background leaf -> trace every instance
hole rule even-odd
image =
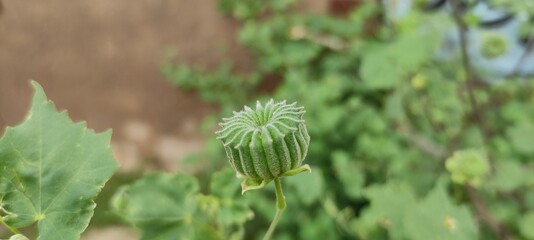
[[[124,187],[113,199],[113,207],[115,212],[128,222],[140,229],[141,233],[141,239],[153,240],[162,239],[203,239],[200,237],[208,235],[217,239],[217,235],[214,229],[202,223],[196,218],[197,204],[195,196],[198,193],[199,187],[197,180],[190,176],[183,174],[179,174],[173,175],[161,173],[154,173],[146,176],[129,186]]]
[[[404,221],[404,230],[407,238],[415,240],[419,240],[434,239],[438,240],[457,239],[459,240],[464,239],[469,240],[474,239],[478,239],[478,229],[472,216],[466,207],[457,206],[451,202],[447,195],[445,189],[441,184],[437,184],[437,186],[429,193],[427,197],[414,208],[407,212]]]
[[[534,226],[534,212],[531,211],[523,216],[520,220],[519,223],[519,227],[520,231],[526,239],[534,239],[534,228],[531,226]]]
[[[359,224],[370,226],[376,225],[388,230],[390,234],[391,239],[402,239],[402,227],[405,216],[407,213],[407,209],[413,209],[415,205],[416,201],[415,197],[409,185],[394,183],[389,183],[386,185],[377,185],[367,188],[364,193],[370,200],[370,208],[364,211]]]
[[[362,196],[363,188],[365,181],[365,176],[360,167],[353,161],[349,157],[346,153],[339,151],[332,154],[333,165],[336,172],[343,185],[343,189],[347,195],[352,198],[358,198]]]

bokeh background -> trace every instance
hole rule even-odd
[[[459,239],[534,239],[534,132],[534,0],[271,0],[263,2],[228,0],[104,0],[78,1],[56,0],[0,0],[0,132],[23,121],[31,99],[30,79],[36,80],[59,109],[67,109],[70,117],[98,131],[113,129],[112,148],[120,168],[98,197],[95,215],[81,239],[138,239],[141,234],[112,211],[109,202],[120,186],[140,179],[148,172],[184,172],[194,175],[202,185],[202,192],[221,202],[212,225],[224,236],[245,239],[260,239],[274,212],[273,188],[241,198],[239,183],[227,186],[231,195],[220,196],[209,188],[212,177],[229,176],[226,162],[224,152],[213,135],[218,120],[245,105],[273,97],[298,102],[308,110],[305,116],[312,139],[307,160],[314,170],[312,174],[285,180],[288,208],[274,239]],[[0,227],[0,238],[8,231]]]
[[[202,141],[195,130],[201,119],[214,108],[203,102],[193,93],[172,87],[160,70],[170,55],[176,62],[202,66],[207,69],[214,68],[224,60],[233,59],[237,70],[245,71],[253,66],[252,58],[245,48],[239,45],[236,36],[238,22],[218,11],[217,1],[146,0],[133,3],[127,1],[84,1],[74,2],[58,0],[43,1],[22,1],[4,0],[0,24],[0,132],[8,125],[12,126],[22,121],[31,100],[30,78],[42,84],[49,98],[54,100],[59,109],[67,109],[74,120],[85,120],[91,128],[100,131],[110,128],[114,129],[114,146],[120,155],[133,155],[132,150],[148,156],[155,155],[159,158],[174,159],[198,148]],[[304,1],[298,8],[304,11],[321,13],[328,10],[328,0]],[[124,156],[124,161],[137,161],[138,156]],[[122,163],[126,169],[137,163]],[[135,142],[142,141],[143,149]]]
[[[59,109],[67,109],[71,118],[76,121],[86,121],[89,127],[99,131],[113,129],[112,147],[123,172],[135,172],[147,168],[172,171],[179,168],[179,160],[202,149],[204,139],[197,131],[202,118],[215,109],[213,105],[202,102],[196,94],[189,91],[177,89],[167,81],[160,69],[170,55],[176,62],[203,66],[207,69],[215,68],[221,61],[231,59],[236,61],[236,69],[244,71],[252,67],[252,56],[238,43],[236,35],[238,23],[218,10],[217,2],[213,0],[143,0],[134,2],[126,0],[67,1],[63,0],[37,1],[3,0],[0,17],[0,135],[6,126],[13,126],[23,121],[31,99],[32,90],[29,84],[31,78],[40,83]],[[328,11],[329,0],[312,0],[301,3],[299,7],[302,11],[319,13]],[[111,231],[109,236],[89,233],[88,239],[127,239],[122,236],[117,236]]]

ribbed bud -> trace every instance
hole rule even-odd
[[[245,106],[243,111],[235,112],[233,116],[229,118],[223,118],[223,122],[219,124],[222,128],[220,131],[216,132],[217,138],[222,141],[229,161],[233,169],[243,176],[255,179],[270,180],[281,176],[285,173],[289,171],[300,167],[306,155],[310,140],[303,118],[305,111],[303,107],[296,107],[296,103],[288,104],[284,101],[275,103],[272,99],[263,106],[258,100],[255,110]]]

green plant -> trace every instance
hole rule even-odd
[[[201,96],[203,100],[207,102],[221,104],[230,110],[236,108],[233,104],[242,102],[251,97],[252,92],[259,82],[259,75],[257,74],[237,75],[232,73],[232,66],[229,64],[223,64],[212,73],[208,74],[199,74],[199,71],[188,66],[183,65],[176,69],[171,63],[166,63],[162,68],[163,73],[168,76],[172,76],[171,81],[176,84],[178,84],[184,89],[196,89],[200,88],[204,89]],[[230,77],[233,81],[227,81]]]
[[[263,240],[270,239],[273,232],[286,205],[282,189],[280,178],[284,176],[291,176],[306,171],[311,171],[310,167],[302,164],[307,152],[310,140],[303,118],[305,112],[303,107],[295,107],[296,103],[286,105],[285,101],[276,103],[272,99],[263,106],[258,100],[255,110],[245,106],[243,111],[237,112],[230,118],[223,118],[222,129],[216,133],[222,142],[231,166],[243,180],[242,185],[242,193],[251,190],[261,188],[274,179],[277,202],[277,213]]]
[[[244,179],[242,185],[242,192],[263,187],[266,183],[284,176],[290,176],[305,171],[309,171],[309,165],[301,166],[307,152],[310,140],[303,118],[304,107],[295,107],[296,103],[288,105],[284,102],[275,103],[272,99],[263,106],[258,100],[255,111],[247,106],[240,112],[235,112],[231,118],[223,118],[222,129],[216,133],[218,139],[222,141],[230,164],[240,177]]]
[[[297,101],[306,108],[307,129],[314,142],[308,149],[307,162],[315,167],[312,173],[288,178],[285,193],[288,207],[277,228],[276,239],[497,239],[532,238],[527,226],[532,218],[526,214],[534,209],[533,153],[534,85],[528,74],[497,74],[479,65],[480,43],[469,34],[481,29],[479,16],[470,13],[474,4],[461,5],[460,1],[451,0],[443,7],[414,8],[394,18],[384,11],[383,6],[375,1],[364,1],[345,17],[302,13],[289,6],[284,9],[270,9],[268,4],[257,11],[251,6],[233,1],[233,6],[251,14],[241,18],[240,42],[256,56],[256,70],[246,73],[265,80],[277,75],[282,80],[273,91],[267,94],[247,88],[247,98],[224,103],[212,119],[227,115],[235,106],[250,104],[257,99],[286,99],[290,102]],[[245,195],[256,215],[246,223],[246,238],[257,238],[272,216],[269,206],[273,189],[267,187],[268,192],[255,192]],[[531,71],[531,67],[497,57],[499,67],[519,69],[518,73]],[[230,96],[231,92],[214,92],[212,88],[198,87],[199,95]],[[491,1],[505,5],[512,11],[524,8],[524,2]],[[213,148],[209,157],[217,162],[224,157],[224,147],[219,147],[219,158]],[[235,85],[239,75],[230,75],[220,80]],[[213,73],[196,71],[197,79],[209,78]],[[512,50],[490,48],[491,54]],[[170,79],[177,80],[175,75],[165,74]],[[182,81],[173,81],[180,88]]]
[[[518,43],[502,49],[489,48],[490,55],[507,52],[489,62],[480,56],[480,43],[468,33],[484,33],[482,17],[469,13],[473,5],[451,0],[443,9],[432,5],[433,13],[423,9],[395,8],[387,2],[363,1],[345,17],[302,13],[293,8],[294,1],[272,0],[263,5],[232,0],[220,0],[221,8],[241,20],[240,40],[257,58],[257,68],[249,73],[236,73],[228,64],[208,73],[186,66],[164,65],[163,72],[178,87],[198,90],[203,99],[222,106],[205,124],[210,135],[206,150],[192,160],[212,161],[207,171],[197,176],[181,173],[149,173],[118,191],[110,202],[115,214],[138,229],[142,239],[257,239],[262,237],[282,239],[534,239],[532,229],[534,205],[534,84],[528,51],[517,57]],[[93,213],[93,199],[117,167],[109,148],[110,133],[98,134],[88,131],[83,123],[74,124],[63,112],[58,112],[37,84],[33,83],[35,94],[27,119],[19,126],[7,129],[0,141],[0,223],[11,230],[10,239],[27,239],[34,224],[39,239],[77,239],[87,226]],[[243,104],[247,105],[258,99],[266,104],[257,103],[256,109],[246,108],[223,121],[217,134],[223,145],[212,137],[215,121]],[[272,92],[258,92],[259,82],[280,77],[280,82]],[[528,2],[492,1],[503,5],[511,11],[527,8]],[[305,156],[315,171],[283,179],[286,192],[282,193],[280,177],[310,169],[303,162]],[[270,98],[286,100],[306,107],[306,126],[303,119],[304,109],[284,102],[262,101]],[[507,69],[506,74],[489,71],[487,67],[497,63]],[[514,31],[502,30],[507,39],[514,39]],[[273,194],[277,199],[277,212],[272,211]],[[520,37],[533,35],[522,27]],[[224,159],[228,159],[233,169],[223,166]],[[261,186],[264,190],[241,193]],[[235,172],[242,176],[241,189]],[[263,230],[270,221],[266,235]]]
[[[24,122],[13,128],[7,128],[3,136],[0,140],[0,222],[15,234],[9,239],[28,239],[21,234],[19,229],[28,227],[33,224],[37,225],[38,239],[44,240],[51,239],[78,239],[89,223],[95,207],[93,200],[116,169],[117,164],[112,155],[109,144],[111,131],[101,134],[96,134],[91,130],[86,128],[85,123],[74,123],[70,120],[65,112],[58,112],[52,102],[47,99],[41,87],[35,82],[31,82],[35,92],[31,108]]]
[[[195,178],[189,175],[181,173],[174,174],[156,173],[149,174],[118,191],[112,201],[113,211],[127,222],[138,228],[141,233],[141,239],[153,240],[174,239],[242,239],[244,235],[243,224],[254,216],[246,201],[235,196],[239,193],[239,183],[231,170],[227,169],[213,174],[209,187],[210,193],[201,193],[199,181]]]

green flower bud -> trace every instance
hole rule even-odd
[[[486,156],[482,152],[472,149],[468,149],[470,150],[455,151],[452,156],[447,159],[445,163],[446,168],[451,174],[452,181],[459,184],[469,184],[475,187],[479,185],[484,177],[488,174],[490,170],[490,166]]]
[[[255,111],[245,105],[244,110],[237,112],[230,118],[223,118],[223,122],[219,124],[222,129],[216,133],[218,139],[222,141],[230,164],[235,171],[246,179],[263,183],[258,188],[273,179],[286,175],[292,175],[299,172],[303,161],[307,153],[310,140],[303,118],[305,111],[303,107],[296,107],[296,103],[288,104],[284,101],[275,103],[272,99],[263,106],[258,100]],[[307,164],[305,170],[309,170]],[[243,191],[249,190],[244,187]]]
[[[482,37],[481,49],[482,55],[488,59],[492,59],[501,56],[507,52],[508,48],[508,40],[503,36],[499,33],[493,32],[487,32],[489,33],[485,33]]]

